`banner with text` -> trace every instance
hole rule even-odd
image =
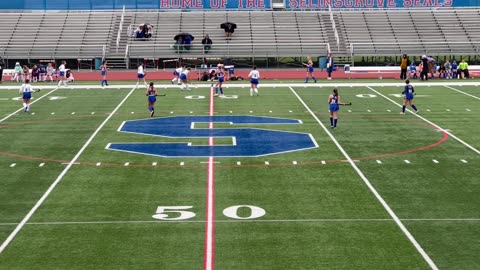
[[[334,9],[373,9],[377,8],[382,9],[415,8],[427,8],[472,7],[476,7],[480,6],[480,0],[406,0],[285,0],[286,8],[289,9],[326,9],[330,6]]]
[[[0,0],[0,10],[115,10],[122,9],[124,5],[128,10],[212,10],[225,9],[248,10],[262,10],[271,9],[271,0],[7,0]]]

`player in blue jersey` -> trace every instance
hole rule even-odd
[[[258,68],[254,65],[252,70],[249,74],[248,77],[250,80],[251,85],[250,92],[250,96],[253,96],[254,92],[257,96],[259,95],[258,90],[258,86],[259,82],[260,74],[256,69]]]
[[[25,79],[25,83],[20,87],[19,92],[22,96],[24,110],[25,112],[29,112],[30,108],[30,101],[32,97],[32,92],[39,92],[40,90],[37,91],[33,90],[32,86],[30,84],[30,79]]]
[[[405,114],[406,106],[407,103],[409,103],[411,107],[415,110],[415,113],[419,113],[417,112],[419,111],[413,103],[414,95],[415,95],[414,90],[414,88],[411,84],[410,86],[410,82],[408,79],[405,81],[406,85],[403,92],[402,91],[402,95],[404,95],[404,99],[402,108],[402,112],[399,114]]]
[[[341,103],[340,101],[340,97],[336,88],[333,88],[333,93],[329,95],[328,102],[329,106],[330,118],[331,128],[334,129],[336,128],[338,120],[338,116],[339,106],[342,105],[351,105],[351,103]]]
[[[222,85],[224,81],[225,76],[225,72],[223,64],[219,64],[217,68],[216,75],[217,73],[218,80],[215,86],[215,96],[219,96],[219,93],[218,93],[220,90],[220,96],[222,96],[224,95],[222,87]]]
[[[146,91],[146,95],[148,98],[148,108],[150,112],[150,116],[153,117],[154,113],[154,108],[156,100],[156,98],[158,95],[157,89],[154,87],[154,83],[152,82],[151,81]]]
[[[182,73],[185,68],[184,64],[183,66],[180,67],[175,69],[173,72],[174,77],[171,81],[171,82],[173,85],[176,81],[179,85],[180,84],[180,80],[179,77],[181,73]]]
[[[327,56],[327,61],[326,65],[327,69],[326,68],[327,74],[327,80],[331,80],[332,79],[331,75],[333,71],[334,67],[334,63],[332,55],[329,53]]]
[[[314,69],[313,66],[313,62],[310,56],[307,56],[307,63],[303,63],[303,65],[307,67],[307,75],[305,81],[305,83],[308,83],[309,79],[310,76],[314,81],[316,83],[317,81],[314,75],[313,74]]]
[[[103,61],[101,66],[100,67],[102,78],[101,86],[103,87],[105,86],[109,86],[107,79],[107,70],[109,69],[107,65],[107,61]]]

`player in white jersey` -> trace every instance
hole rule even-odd
[[[183,66],[180,67],[175,69],[173,73],[174,77],[171,82],[173,85],[176,81],[179,85],[180,84],[180,80],[179,77],[181,73],[182,73],[185,68],[184,64]]]
[[[142,62],[138,68],[137,73],[137,81],[135,89],[136,87],[137,89],[141,78],[143,80],[145,87],[146,87],[148,88],[148,84],[146,83],[145,76],[146,75],[144,70],[144,66]]]
[[[260,74],[256,69],[257,68],[254,64],[253,69],[249,74],[248,77],[250,79],[251,85],[250,92],[250,96],[253,96],[253,92],[254,94],[254,91],[257,96],[259,95],[258,90],[258,86],[259,82]]]
[[[180,75],[179,77],[181,81],[182,85],[181,88],[182,92],[184,90],[191,90],[188,86],[188,75],[191,69],[189,66],[188,68],[184,69]]]
[[[58,69],[59,71],[59,80],[58,87],[60,87],[62,83],[62,81],[65,87],[67,86],[66,81],[67,81],[66,76],[66,61],[62,61],[62,62]]]
[[[39,92],[40,90],[37,91],[33,90],[32,86],[30,85],[30,81],[29,79],[25,79],[25,83],[20,87],[19,92],[22,96],[24,110],[25,112],[29,112],[30,108],[30,100],[32,96],[31,95],[32,92]]]

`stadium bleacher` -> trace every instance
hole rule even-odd
[[[354,10],[314,11],[223,11],[165,12],[125,11],[122,18],[122,11],[5,13],[0,16],[0,56],[8,59],[77,58],[114,58],[118,59],[135,58],[205,57],[201,44],[204,35],[208,33],[213,42],[212,48],[208,53],[208,57],[295,57],[311,55],[325,55],[328,51],[337,56],[346,56],[399,55],[404,52],[413,55],[429,54],[434,55],[477,55],[480,38],[480,13],[477,9],[413,10],[393,9],[395,10]],[[180,32],[188,32],[195,37],[191,50],[180,52],[175,49],[173,37]],[[147,40],[138,40],[129,36],[138,25],[149,22],[154,28],[154,37]],[[224,32],[219,25],[227,20],[236,23],[238,27],[230,41],[226,41]]]

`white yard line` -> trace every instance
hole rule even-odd
[[[480,150],[477,149],[462,140],[451,133],[448,129],[444,129],[438,125],[419,115],[420,114],[411,113],[415,116],[433,126],[437,129],[446,133],[451,137],[459,142],[476,153],[480,155]],[[367,86],[367,88],[386,99],[396,105],[400,107],[402,107],[402,105],[398,103],[386,96],[369,86]],[[408,108],[407,111],[411,112]]]
[[[124,103],[134,91],[135,89],[134,87],[117,106],[94,132],[78,152],[68,164],[64,170],[60,174],[43,195],[28,213],[16,227],[13,231],[2,244],[0,247],[0,254],[1,254],[25,225],[47,198],[53,190],[60,182],[66,174],[78,159],[87,147],[93,140],[99,132],[105,125],[115,113]]]
[[[244,220],[215,220],[216,223],[275,223],[330,223],[328,222],[336,223],[371,222],[394,222],[394,220],[390,218],[386,219],[348,218],[340,219],[278,219],[270,220],[266,219]],[[101,225],[116,224],[120,225],[135,224],[147,224],[160,223],[164,224],[173,223],[206,223],[206,220],[185,220],[171,221],[149,220],[131,220],[129,221],[73,221],[29,222],[25,225],[30,226],[62,225]],[[480,222],[480,218],[408,218],[406,219],[401,219],[401,221],[416,222]],[[0,223],[0,226],[17,226],[19,223]]]
[[[292,92],[302,104],[308,111],[311,115],[327,134],[347,160],[366,185],[388,213],[390,215],[397,225],[409,240],[428,264],[433,270],[438,270],[438,268],[433,261],[420,245],[391,208],[370,182],[364,174],[358,167],[352,159],[339,143],[329,130],[326,127],[292,87],[289,87]]]
[[[474,95],[464,92],[453,87],[451,87],[447,85],[445,85],[445,87],[455,91],[471,97],[475,99],[480,100],[480,97],[478,97]]]
[[[43,95],[38,98],[34,99],[30,104],[33,104],[54,92],[59,88],[57,87],[55,88],[49,92]],[[14,112],[1,119],[0,118],[0,123],[6,120],[19,112],[23,111],[25,109],[22,107]]]

